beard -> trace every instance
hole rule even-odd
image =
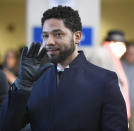
[[[53,55],[49,56],[49,58],[50,62],[55,63],[55,64],[64,62],[69,56],[71,56],[75,49],[75,45],[73,39],[72,39],[70,43],[70,47],[66,47],[65,50],[59,50],[59,54],[57,55],[55,55],[51,56]]]

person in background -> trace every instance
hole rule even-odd
[[[131,105],[131,117],[129,127],[129,131],[134,131],[134,42],[126,42],[126,51],[124,55],[122,56],[121,61],[124,69],[127,76],[127,77],[129,84],[130,101]]]
[[[15,80],[18,72],[17,67],[17,52],[13,50],[8,50],[5,55],[3,63],[3,67],[2,67],[5,74],[9,83],[12,84]]]
[[[21,58],[20,65],[19,74],[17,78],[11,87],[11,91],[8,98],[6,99],[8,102],[5,101],[3,107],[5,107],[0,113],[0,131],[17,131],[24,127],[28,123],[30,123],[32,131],[128,131],[128,125],[125,101],[124,100],[119,88],[118,81],[116,73],[99,67],[87,61],[83,51],[78,51],[78,46],[81,40],[82,36],[82,26],[81,19],[78,13],[78,11],[66,6],[57,6],[59,7],[54,7],[45,11],[41,20],[42,24],[43,47],[40,51],[41,43],[33,43],[28,51],[28,47],[24,47]],[[41,67],[41,62],[47,52],[47,54],[51,63],[48,63]]]
[[[87,60],[96,65],[112,71],[116,72],[118,76],[119,80],[119,84],[120,84],[121,91],[125,100],[127,109],[127,114],[129,120],[131,116],[130,107],[130,100],[129,96],[128,83],[127,78],[121,63],[120,59],[122,55],[123,55],[126,50],[125,43],[126,39],[125,38],[124,32],[119,30],[112,30],[110,31],[109,31],[102,45],[99,45],[91,48],[85,49],[84,49]]]

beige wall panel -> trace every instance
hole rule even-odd
[[[17,49],[25,43],[25,3],[23,2],[12,2],[14,3],[8,2],[0,2],[0,55],[3,56],[6,50],[11,49]],[[14,28],[13,30],[11,29]]]
[[[117,1],[109,2],[102,2],[101,9],[101,21],[100,28],[101,26],[100,33],[100,41],[102,42],[104,39],[108,31],[112,29],[116,29],[123,30],[125,33],[127,41],[128,40],[134,40],[134,2],[127,0],[129,1],[126,1],[122,2],[124,1],[116,2]]]

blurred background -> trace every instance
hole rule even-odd
[[[23,46],[26,42],[26,15],[27,1],[23,0],[0,0],[0,61],[2,61],[5,53],[8,49],[13,49],[17,50]],[[134,13],[133,15],[134,9],[134,0],[100,0],[102,1],[99,1],[100,8],[99,6],[100,14],[98,41],[97,44],[101,43],[104,39],[106,35],[109,30],[118,29],[124,31],[127,40],[134,40],[134,25],[133,27],[134,19]],[[89,5],[92,4],[89,0]],[[47,0],[45,4],[48,4]],[[91,15],[94,15],[93,11]],[[34,13],[34,8],[33,11]]]
[[[16,50],[26,43],[25,36],[25,11],[26,13],[25,8],[26,10],[25,0],[0,0],[0,52],[1,60],[3,60],[4,55],[8,49],[14,49]]]

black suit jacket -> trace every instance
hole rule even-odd
[[[128,131],[127,123],[127,119],[126,108],[125,103],[119,88],[118,83],[117,75],[113,72],[103,69],[92,64],[87,61],[82,51],[75,60],[70,64],[70,68],[65,70],[62,74],[59,84],[57,88],[56,71],[54,66],[46,71],[34,84],[31,92],[21,90],[11,91],[9,95],[8,104],[7,108],[7,102],[5,102],[5,106],[3,107],[3,111],[1,119],[1,131],[18,131],[22,127],[29,121],[31,125],[32,131],[49,131],[51,128],[55,131],[73,131],[77,130],[86,131]]]

